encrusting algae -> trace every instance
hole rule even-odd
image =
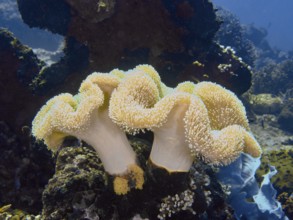
[[[244,107],[236,95],[217,84],[210,82],[203,82],[196,84],[189,82],[181,83],[175,88],[169,88],[161,82],[159,74],[150,65],[140,65],[132,70],[125,72],[116,69],[109,73],[93,73],[84,80],[76,97],[69,94],[62,94],[51,99],[39,112],[33,122],[33,135],[38,139],[44,140],[50,150],[56,151],[60,147],[63,140],[66,136],[74,136],[92,146],[100,157],[106,172],[114,176],[114,191],[119,195],[125,195],[133,188],[142,190],[144,182],[144,174],[138,163],[136,156],[128,141],[124,132],[135,134],[141,131],[150,130],[154,132],[154,140],[149,160],[155,165],[165,169],[169,172],[188,172],[193,162],[199,157],[212,164],[219,165],[227,165],[236,159],[243,151],[255,157],[259,157],[261,153],[260,147],[250,131]]]

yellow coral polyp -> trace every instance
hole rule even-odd
[[[118,176],[116,177],[115,178],[113,183],[114,191],[117,195],[123,195],[127,194],[130,190],[130,188],[128,184],[128,179],[127,179],[123,177]]]
[[[144,179],[144,173],[142,169],[137,165],[136,164],[132,164],[128,166],[128,169],[126,174],[121,176],[116,176],[113,183],[114,187],[114,192],[118,195],[124,195],[128,193],[131,189],[132,185],[130,187],[130,183],[133,184],[134,182],[134,188],[137,189],[141,190],[143,189]]]
[[[142,169],[137,165],[135,164],[133,164],[128,167],[128,172],[131,180],[132,179],[135,183],[135,189],[141,189],[139,190],[143,189],[144,179],[144,173]]]

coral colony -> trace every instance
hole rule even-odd
[[[126,133],[135,134],[140,131],[151,130],[155,134],[149,160],[153,165],[166,170],[171,174],[175,172],[188,172],[192,164],[201,158],[208,163],[216,165],[227,165],[237,159],[242,151],[258,158],[261,154],[260,147],[250,131],[244,107],[239,99],[231,92],[217,84],[209,82],[203,82],[196,84],[189,82],[180,83],[176,88],[170,88],[161,82],[160,77],[154,68],[148,65],[140,65],[126,72],[115,69],[109,73],[94,73],[90,75],[82,82],[78,94],[74,96],[70,94],[61,94],[51,99],[40,110],[34,120],[32,132],[37,139],[43,140],[51,151],[57,151],[66,136],[73,136],[84,141],[95,149],[103,164],[105,171],[114,177],[113,186],[116,195],[126,195],[132,188],[143,190],[144,178],[144,172],[140,166],[135,153],[127,139]],[[190,206],[187,200],[187,204],[177,204],[186,208]],[[187,193],[181,196],[186,197],[191,193]],[[161,210],[166,209],[162,204]]]

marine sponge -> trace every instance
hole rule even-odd
[[[189,83],[181,84],[175,89],[168,88],[168,92],[161,98],[157,82],[145,72],[135,69],[129,72],[112,94],[110,101],[109,115],[114,121],[126,131],[132,133],[136,133],[140,130],[148,129],[154,131],[154,140],[150,156],[151,162],[158,166],[166,169],[171,172],[184,172],[188,171],[196,156],[202,156],[206,161],[216,164],[228,164],[237,158],[243,150],[248,152],[252,152],[252,156],[259,156],[261,152],[259,145],[250,133],[245,129],[249,129],[243,106],[240,101],[232,94],[221,94],[220,97],[225,99],[220,102],[213,92],[203,101],[201,96],[194,95],[195,91],[200,94],[205,90],[201,89],[203,84],[199,84],[198,90],[196,85]],[[218,115],[226,117],[221,119],[212,108],[219,108]],[[212,83],[206,83],[205,85],[218,88],[219,86]]]
[[[44,140],[45,143],[51,150],[56,151],[62,143],[63,139],[67,136],[74,136],[84,141],[93,147],[97,152],[101,160],[106,171],[111,175],[128,176],[129,168],[134,165],[140,169],[136,164],[136,156],[128,141],[124,132],[109,118],[108,113],[109,98],[113,90],[118,84],[121,78],[116,76],[122,73],[115,71],[116,72],[108,74],[94,73],[90,75],[83,82],[80,87],[79,92],[75,97],[70,94],[62,94],[55,97],[48,101],[46,105],[40,110],[33,121],[32,133],[38,139]],[[133,179],[139,179],[139,182],[137,182],[135,188],[142,189],[143,173],[141,169],[141,172],[136,172],[137,176]]]

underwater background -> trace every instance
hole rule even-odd
[[[292,176],[293,152],[293,31],[291,27],[293,3],[289,0],[278,1],[188,0],[169,1],[165,0],[131,1],[102,0],[0,0],[0,150],[0,219],[293,219],[293,180]],[[55,151],[37,137],[32,124],[35,117],[48,100],[62,93],[79,94],[72,99],[74,110],[82,101],[82,91],[78,91],[82,82],[93,72],[100,72],[119,81],[118,85],[128,86],[124,77],[137,68],[151,76],[159,74],[155,81],[161,101],[174,88],[180,90],[178,84],[188,80],[191,84],[180,88],[187,93],[205,81],[217,83],[233,93],[246,108],[245,120],[249,122],[248,132],[252,133],[262,150],[261,158],[255,157],[245,150],[235,158],[227,152],[229,162],[218,164],[202,152],[196,158],[189,170],[174,172],[152,163],[150,153],[156,134],[156,128],[145,126],[144,132],[128,131],[127,138],[135,154],[139,169],[134,168],[125,175],[113,175],[105,169],[105,162],[83,138],[66,137],[59,129],[56,139],[62,136],[62,145]],[[98,138],[106,143],[117,135],[113,129],[107,129],[107,135]],[[216,118],[219,122],[225,118],[230,123],[239,116],[224,114]],[[134,91],[119,99],[121,103],[137,96]],[[225,101],[225,94],[212,110],[217,113]],[[106,95],[102,109],[110,103],[110,95],[103,90]],[[221,130],[220,125],[215,125],[214,130]],[[50,129],[44,132],[45,137],[49,136]],[[169,123],[171,127],[176,125],[175,121]],[[153,96],[154,91],[145,96]],[[184,136],[184,131],[176,131]],[[141,101],[140,106],[148,101]],[[147,108],[154,108],[154,103]],[[141,67],[142,63],[150,65]]]

